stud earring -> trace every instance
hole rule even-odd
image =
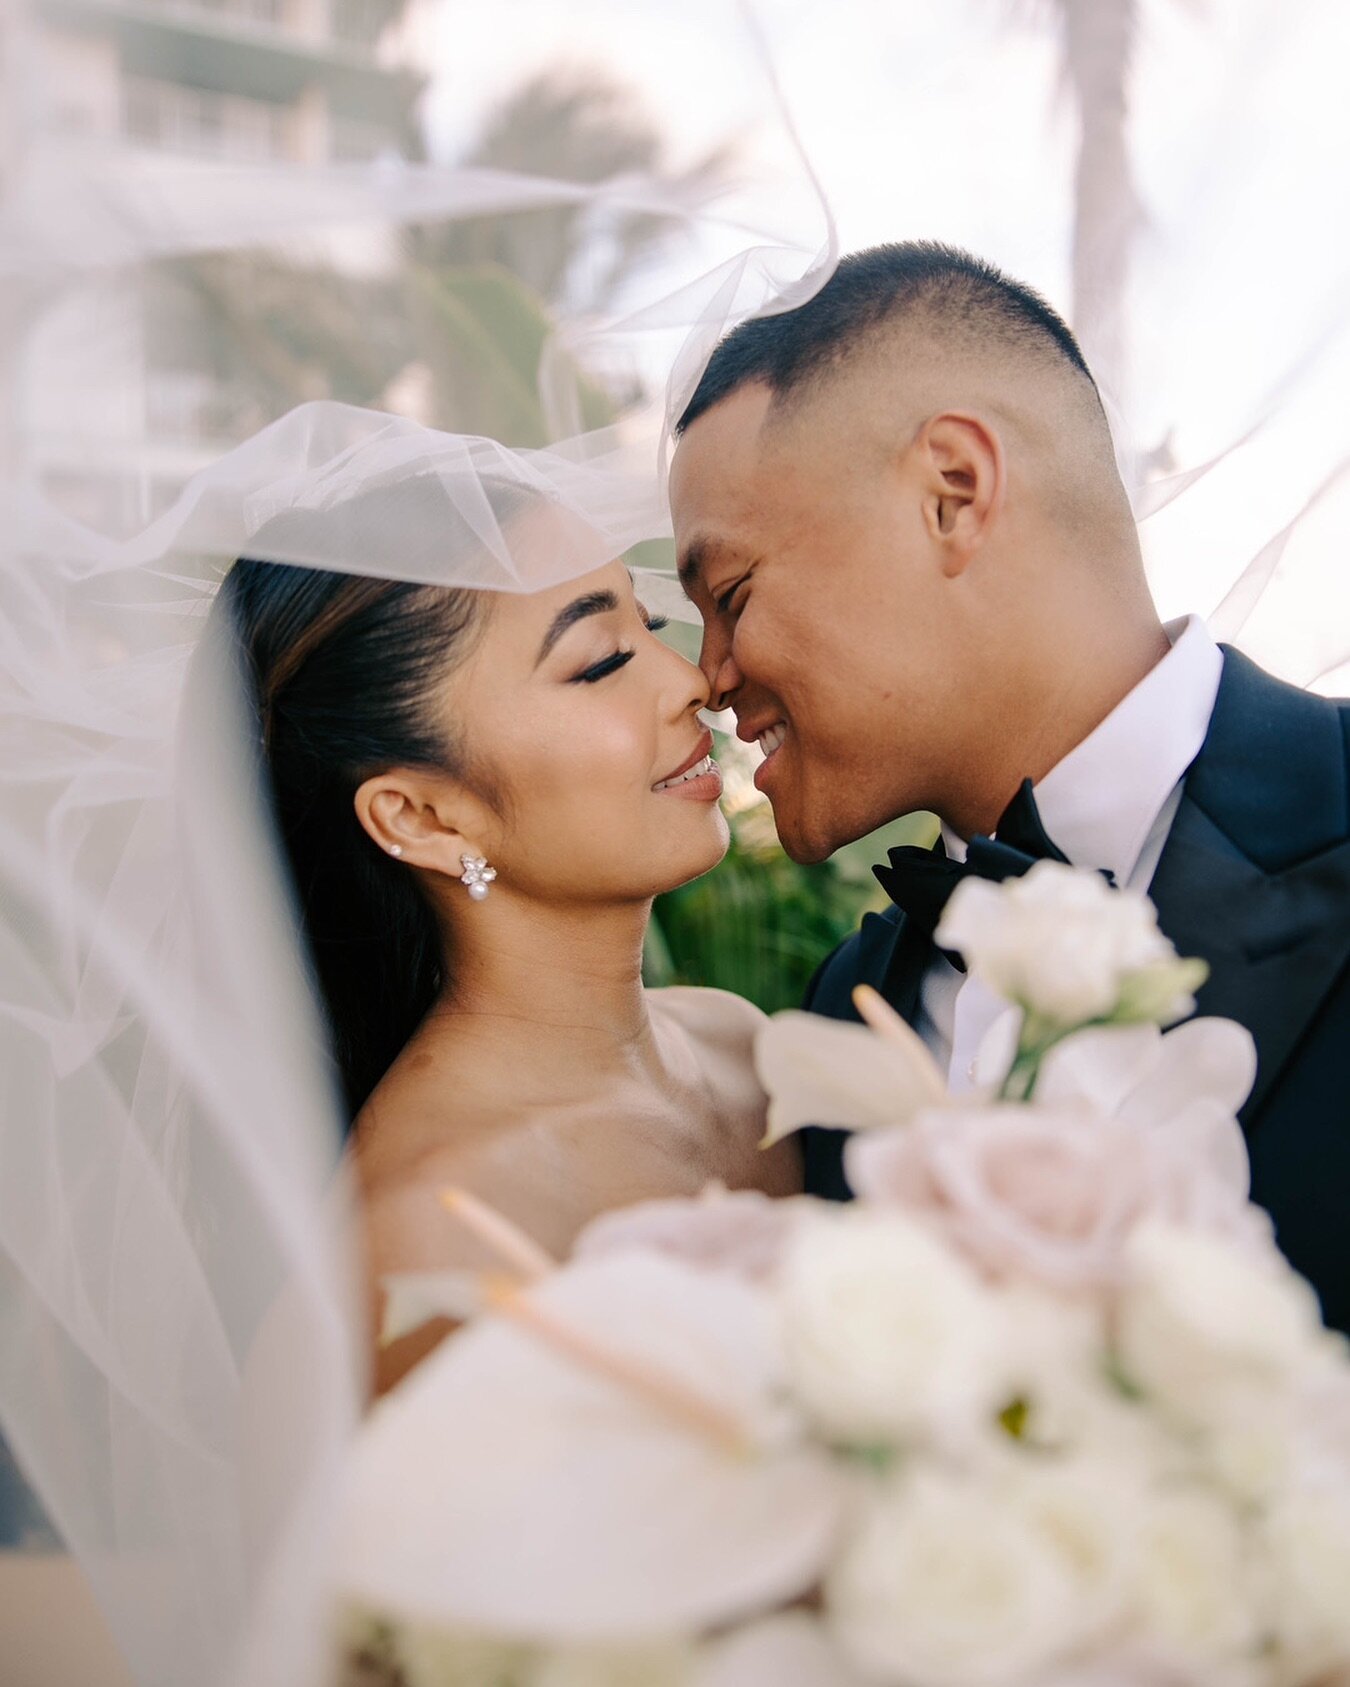
[[[461,861],[464,870],[462,880],[471,899],[481,903],[488,896],[490,884],[497,878],[496,870],[488,865],[485,858],[463,855]]]
[[[401,857],[403,853],[403,847],[396,843],[388,846],[388,854],[396,858]]]

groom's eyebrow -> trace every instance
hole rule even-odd
[[[692,599],[696,591],[703,587],[703,573],[711,547],[710,543],[702,537],[696,537],[688,545],[678,565],[678,576],[684,593]]]
[[[535,664],[536,668],[547,656],[565,632],[576,623],[588,617],[617,610],[619,601],[615,593],[606,589],[587,594],[572,601],[559,611],[545,634]]]

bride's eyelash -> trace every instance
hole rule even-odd
[[[574,676],[572,683],[582,683],[593,684],[622,668],[632,659],[635,653],[633,650],[622,650]],[[664,616],[655,616],[645,620],[646,629],[654,634],[669,626],[669,618]]]
[[[580,683],[593,684],[624,667],[634,657],[634,650],[622,650],[576,675],[571,683]]]

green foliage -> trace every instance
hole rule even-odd
[[[538,370],[553,323],[541,300],[513,274],[494,264],[469,267],[413,270],[409,278],[415,344],[421,347],[432,379],[432,423],[447,430],[485,435],[517,447],[542,446],[550,439],[539,395]],[[590,429],[613,421],[614,405],[592,382],[577,377],[582,425]]]
[[[802,991],[818,963],[854,926],[866,899],[829,865],[799,866],[776,848],[756,848],[736,843],[716,871],[659,899],[653,923],[655,937],[647,970],[649,982],[714,985],[746,997],[768,1011],[799,1005]]]
[[[775,838],[766,803],[733,819],[733,843],[723,863],[706,876],[658,898],[648,939],[644,970],[648,984],[694,984],[727,989],[748,998],[768,1013],[799,1006],[808,981],[826,955],[855,930],[864,912],[885,906],[885,898],[869,871],[897,843],[930,843],[936,824],[926,815],[909,816],[857,842],[824,863],[805,867],[790,860]]]

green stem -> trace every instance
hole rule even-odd
[[[1111,1023],[1108,1018],[1098,1018],[1070,1027],[1043,1025],[1027,1014],[1014,1061],[999,1091],[998,1099],[1024,1103],[1032,1102],[1043,1058],[1059,1043],[1082,1030]]]

